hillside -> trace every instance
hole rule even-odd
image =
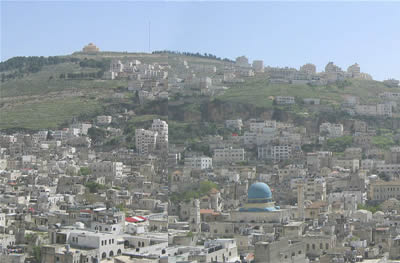
[[[218,98],[224,101],[253,104],[256,106],[270,108],[273,104],[273,100],[268,98],[271,96],[292,96],[300,98],[317,98],[321,99],[321,103],[328,104],[341,104],[344,100],[345,96],[355,96],[360,97],[360,103],[371,103],[376,101],[378,94],[387,91],[393,91],[393,88],[386,87],[382,82],[376,81],[351,79],[353,80],[346,80],[342,85],[334,84],[323,86],[316,86],[292,84],[271,84],[267,76],[262,75],[245,79],[244,83],[233,84],[229,86],[232,87]]]
[[[26,60],[13,57],[13,63],[0,62],[2,79],[0,87],[0,129],[10,129],[21,128],[26,129],[55,128],[75,118],[89,120],[95,116],[110,111],[114,108],[120,108],[122,104],[129,108],[139,107],[138,102],[133,100],[134,94],[127,91],[128,80],[103,80],[100,76],[107,70],[112,59],[136,59],[146,63],[169,64],[172,69],[181,66],[183,59],[191,64],[216,66],[217,70],[215,76],[220,75],[225,65],[230,62],[219,59],[178,54],[159,53],[155,54],[116,52],[100,52],[94,55],[89,55],[79,52],[66,56],[43,58],[33,57],[34,65],[27,65]],[[254,77],[245,77],[243,83],[232,84],[222,83],[230,88],[223,93],[213,98],[195,97],[188,97],[178,100],[174,98],[170,99],[172,113],[170,119],[188,122],[193,122],[201,120],[218,121],[226,116],[237,115],[246,118],[258,114],[271,115],[270,110],[274,108],[272,97],[279,95],[294,96],[298,98],[320,98],[323,105],[338,105],[343,102],[345,97],[349,95],[359,96],[362,103],[376,102],[378,93],[395,90],[385,86],[382,82],[351,79],[343,82],[325,86],[318,86],[287,84],[271,84],[266,74],[258,74]],[[215,99],[229,105],[229,114],[215,112],[215,108],[209,108],[207,102]],[[295,112],[308,111],[300,105],[296,105],[288,110]],[[176,102],[183,103],[185,107],[175,107]],[[153,114],[148,108],[145,114]],[[115,98],[116,93],[123,97]],[[251,113],[247,112],[251,107]]]

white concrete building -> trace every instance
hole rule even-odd
[[[241,131],[241,130],[243,126],[243,124],[242,119],[237,119],[235,120],[226,120],[225,123],[225,127],[229,129],[233,129]]]
[[[295,104],[295,98],[291,96],[277,96],[276,95],[275,100],[278,105],[286,105]]]
[[[252,64],[252,68],[253,68],[255,72],[260,73],[260,72],[264,72],[264,65],[263,60],[254,60]]]
[[[52,232],[50,238],[53,243],[64,243],[69,244],[72,248],[93,249],[97,249],[97,258],[104,259],[118,255],[121,255],[124,250],[124,241],[120,235],[102,232],[96,232],[88,231],[80,229],[74,229],[70,230],[65,230],[58,232]]]
[[[151,128],[151,130],[158,133],[157,140],[157,142],[156,143],[160,145],[162,147],[167,147],[168,145],[168,126],[167,122],[159,119],[154,119]]]
[[[102,115],[101,116],[97,116],[97,124],[100,125],[106,125],[111,123],[112,121],[112,116],[108,116]]]
[[[212,158],[206,157],[192,157],[188,158],[185,158],[185,167],[187,167],[193,169],[198,169],[202,170],[207,169],[211,169],[212,167]]]
[[[326,136],[330,138],[340,137],[343,136],[344,129],[342,124],[334,124],[330,123],[326,122],[328,123],[322,123],[320,126],[320,133],[326,133]]]
[[[266,121],[258,122],[250,122],[250,131],[252,132],[259,133],[266,132],[270,132],[274,131],[275,128],[276,130],[277,125],[276,121],[272,120],[264,120]]]

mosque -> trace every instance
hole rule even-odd
[[[270,223],[280,223],[287,222],[290,217],[290,210],[282,209],[278,206],[276,206],[274,200],[273,202],[272,193],[270,187],[266,183],[260,182],[256,182],[250,186],[248,190],[248,194],[247,203],[245,204],[237,210],[231,212],[231,220],[238,222]]]

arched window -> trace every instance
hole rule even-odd
[[[122,252],[120,248],[119,250],[118,248],[117,255],[121,255]]]
[[[102,254],[102,259],[104,259],[108,256],[107,255],[104,251]]]
[[[109,257],[113,257],[114,255],[113,251],[110,251],[109,253]]]

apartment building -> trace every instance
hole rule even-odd
[[[103,162],[96,162],[89,165],[90,171],[91,169],[92,174],[98,177],[111,177],[109,176],[116,177],[121,177],[123,174],[123,163],[121,162],[101,161]]]
[[[146,155],[152,152],[156,147],[158,132],[149,130],[141,129],[136,129],[135,134],[135,139],[137,152],[141,155]]]
[[[332,138],[339,137],[343,136],[344,129],[342,124],[329,123],[327,122],[321,124],[319,130],[320,130],[320,134],[326,134],[327,137]]]
[[[376,165],[376,169],[377,173],[383,173],[391,175],[396,175],[400,174],[400,164],[388,164],[384,163],[382,164],[378,164]]]
[[[274,145],[267,145],[269,146],[264,146],[258,147],[258,159],[264,160],[268,160],[279,161],[286,160],[290,158],[292,154],[292,147],[289,145],[278,145],[272,146]]]
[[[392,198],[400,199],[400,180],[396,180],[398,181],[392,181],[388,182],[384,181],[379,181],[372,183],[371,183],[370,187],[369,198],[374,201],[384,201],[389,199]]]
[[[167,122],[159,119],[154,119],[152,124],[151,129],[153,132],[157,132],[158,134],[157,138],[156,143],[159,144],[161,148],[168,146],[168,126]]]
[[[208,157],[188,157],[190,158],[185,158],[185,167],[187,167],[193,169],[201,169],[199,170],[211,169],[212,167],[212,158]]]
[[[277,128],[277,124],[275,120],[266,120],[261,122],[253,121],[250,122],[250,131],[252,132],[259,133],[272,131]]]
[[[393,113],[392,114],[392,110],[393,106],[390,104],[378,104],[374,105],[357,105],[355,106],[355,110],[356,114],[362,115],[373,116],[382,116],[391,117]]]
[[[245,157],[245,152],[243,148],[239,148],[237,149],[230,147],[227,148],[217,149],[214,150],[213,159],[213,161],[217,163],[231,163],[244,161]]]

